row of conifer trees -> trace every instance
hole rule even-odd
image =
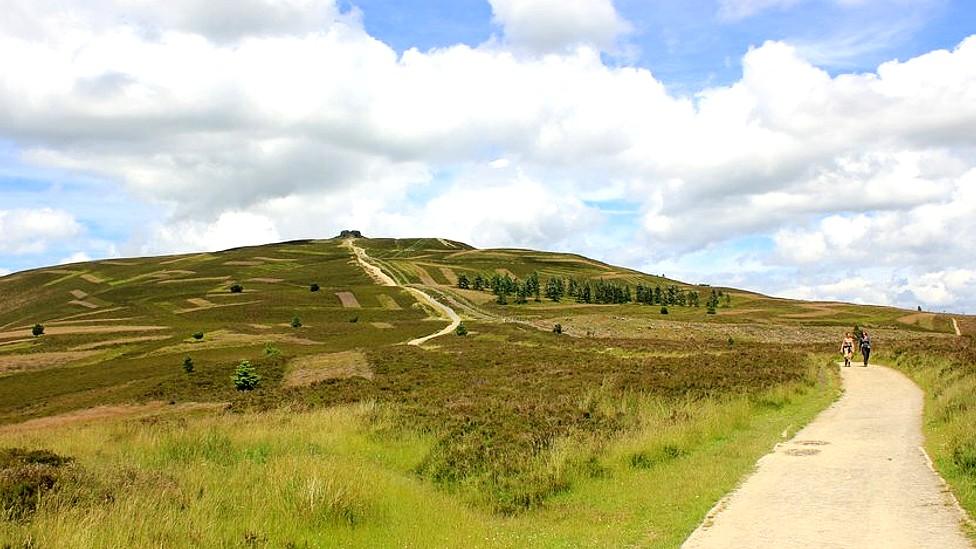
[[[503,305],[508,303],[525,304],[531,299],[539,303],[543,297],[552,301],[574,300],[578,303],[611,304],[622,304],[634,302],[649,305],[701,307],[702,303],[702,292],[696,288],[685,289],[673,284],[663,287],[637,284],[632,293],[630,285],[599,279],[593,281],[559,277],[550,277],[543,282],[538,273],[532,272],[523,281],[506,273],[475,274],[472,278],[463,273],[458,276],[457,288],[492,292],[496,297],[496,302]],[[731,297],[721,290],[711,289],[703,301],[709,313],[721,306],[731,306]]]

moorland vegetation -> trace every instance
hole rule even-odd
[[[434,546],[676,546],[771,445],[794,432],[838,395],[837,370],[830,357],[844,328],[869,326],[878,348],[930,391],[926,425],[937,464],[971,510],[976,500],[964,487],[976,477],[970,399],[974,382],[971,340],[955,337],[950,317],[891,308],[777,299],[731,288],[686,284],[573,255],[522,250],[482,250],[444,239],[358,239],[354,241],[398,286],[380,285],[363,269],[346,240],[299,241],[206,254],[91,262],[0,277],[0,448],[0,494],[6,519],[0,522],[0,541],[20,546],[362,546],[402,545],[408,541]],[[437,331],[446,321],[413,291],[419,289],[458,312],[463,320],[451,333],[417,346],[404,343]]]

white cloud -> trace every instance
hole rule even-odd
[[[225,28],[205,27],[218,19],[201,15],[197,3],[167,4],[166,11],[136,0],[81,3],[17,0],[8,7],[19,17],[0,24],[0,138],[17,146],[25,161],[109,179],[173,215],[147,239],[146,251],[216,249],[294,237],[327,236],[345,226],[402,236],[420,232],[493,245],[508,243],[547,248],[568,245],[603,256],[631,257],[639,265],[667,261],[739,238],[766,236],[773,251],[753,260],[778,269],[803,267],[805,285],[828,294],[843,275],[819,277],[833,266],[856,267],[868,249],[878,264],[906,278],[955,269],[975,269],[973,248],[957,235],[974,234],[972,189],[976,158],[976,36],[954,48],[881,65],[875,72],[832,75],[810,63],[796,47],[780,42],[765,43],[744,55],[742,80],[688,97],[675,96],[646,69],[604,64],[600,50],[611,48],[628,28],[610,2],[492,2],[505,39],[474,47],[463,45],[401,54],[367,34],[353,14],[339,14],[330,1],[248,2]],[[608,220],[585,200],[628,201],[641,217],[615,248],[597,234]],[[0,249],[17,250],[37,245],[3,238]],[[757,9],[770,3],[738,3],[736,9]],[[224,1],[205,9],[230,9]]]
[[[630,25],[617,12],[611,0],[489,0],[495,22],[503,28],[505,41],[511,46],[537,53],[561,52],[583,45],[609,51],[616,47],[618,38],[631,30]]]
[[[721,18],[734,21],[747,18],[761,12],[773,9],[783,9],[792,7],[800,3],[803,0],[719,0],[719,9],[718,13]]]
[[[61,264],[67,264],[85,262],[91,261],[93,259],[86,253],[81,251],[77,251],[70,255],[61,259],[58,263]]]
[[[0,210],[0,252],[15,254],[42,253],[52,242],[65,241],[77,236],[83,231],[82,227],[69,212],[47,208],[35,209]]]
[[[280,241],[281,237],[273,220],[260,215],[246,212],[230,211],[222,213],[215,221],[209,223],[190,221],[177,222],[167,226],[157,227],[151,241],[144,249],[144,253],[176,252],[189,252],[202,250],[215,251],[242,246],[264,244]]]

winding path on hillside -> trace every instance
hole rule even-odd
[[[952,323],[956,336],[961,336],[962,334],[961,330],[956,319],[952,317]]]
[[[841,368],[845,390],[844,396],[788,442],[777,445],[773,452],[760,459],[754,474],[715,507],[682,547],[686,549],[715,548],[915,548],[968,549],[972,547],[962,532],[963,514],[921,448],[923,393],[912,381],[892,369],[876,366],[864,367]]]
[[[343,246],[350,248],[359,264],[374,281],[383,286],[402,287],[409,291],[420,301],[426,303],[444,316],[450,321],[449,325],[438,332],[409,341],[407,345],[419,346],[432,339],[454,332],[460,323],[460,317],[452,308],[438,301],[421,289],[411,286],[401,286],[391,277],[382,271],[379,267],[372,263],[364,249],[356,245],[351,238],[343,241]]]

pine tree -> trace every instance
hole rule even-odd
[[[238,391],[249,391],[254,389],[259,385],[261,378],[257,373],[253,365],[248,360],[242,360],[236,368],[234,376],[232,377],[235,387]]]

